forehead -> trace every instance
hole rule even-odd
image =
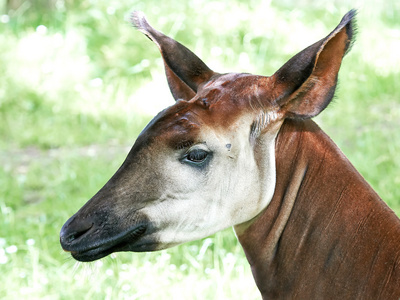
[[[199,88],[196,96],[188,101],[179,100],[173,105],[159,113],[149,124],[142,133],[149,139],[154,139],[166,141],[174,148],[189,142],[196,142],[202,129],[212,128],[220,130],[229,129],[231,125],[237,121],[241,116],[259,108],[259,98],[266,97],[260,93],[264,91],[269,77],[258,76],[247,74],[243,74],[229,73],[231,74],[218,75]]]

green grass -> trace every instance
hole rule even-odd
[[[351,52],[345,59],[340,74],[340,84],[335,101],[316,120],[341,148],[361,173],[391,207],[400,215],[400,158],[397,154],[400,148],[400,103],[398,85],[400,59],[399,52],[400,5],[398,1],[359,1],[350,6],[344,1],[274,1],[270,2],[250,1],[188,1],[175,3],[164,1],[60,1],[52,8],[23,1],[18,9],[7,11],[4,0],[0,2],[0,64],[0,207],[0,299],[260,299],[246,259],[231,229],[202,240],[157,253],[119,253],[92,264],[77,264],[59,247],[58,236],[62,224],[106,182],[122,162],[136,137],[155,112],[172,103],[163,72],[162,62],[155,46],[126,22],[129,12],[135,9],[143,10],[155,27],[174,37],[196,52],[212,68],[220,72],[241,71],[270,75],[295,53],[324,36],[337,24],[343,14],[353,7],[360,9],[358,17],[359,30],[358,39]]]

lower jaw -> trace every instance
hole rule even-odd
[[[78,261],[83,262],[91,262],[100,259],[109,255],[116,252],[150,252],[158,250],[158,243],[144,243],[146,244],[126,245],[122,245],[111,247],[112,248],[102,250],[101,248],[92,249],[87,251],[79,252],[70,252],[73,258]]]
[[[115,251],[109,250],[103,251],[95,251],[98,249],[94,249],[84,252],[71,252],[71,256],[76,260],[82,262],[91,262],[102,258],[114,252]]]

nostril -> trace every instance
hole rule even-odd
[[[74,242],[72,241],[76,239],[75,237],[75,234],[72,234],[65,239],[65,241],[68,243]]]
[[[82,236],[86,233],[93,227],[93,222],[90,227],[82,230],[78,232],[74,232],[69,234],[66,238],[66,242],[68,243],[72,243],[75,239],[76,240]]]
[[[68,250],[76,242],[89,231],[93,228],[94,224],[93,222],[86,222],[89,220],[83,220],[79,218],[75,218],[74,215],[72,218],[65,223],[61,230],[60,235],[60,241],[62,246],[64,250]]]

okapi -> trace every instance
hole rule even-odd
[[[85,204],[61,229],[60,240],[62,247],[78,261],[94,261],[117,251],[155,251],[205,237],[232,225],[250,264],[257,285],[264,299],[400,299],[400,220],[356,170],[335,144],[311,119],[325,109],[333,97],[342,60],[352,44],[355,10],[345,15],[339,24],[329,35],[299,52],[270,77],[239,73],[221,74],[213,71],[191,51],[179,43],[151,27],[141,12],[133,12],[132,24],[157,45],[163,57],[167,80],[176,103],[162,111],[144,128],[121,166],[104,187]]]

